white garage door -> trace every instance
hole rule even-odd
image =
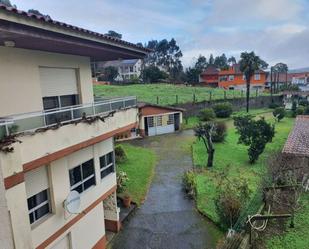
[[[163,134],[172,133],[175,131],[174,118],[174,114],[170,114],[168,115],[164,115],[158,116],[148,117],[147,124],[148,122],[148,136],[153,136]]]
[[[43,97],[55,96],[68,95],[78,94],[77,82],[76,71],[75,69],[65,68],[56,68],[40,67],[39,69],[42,94]]]
[[[66,236],[55,244],[55,245],[50,248],[52,249],[69,249],[71,248],[70,245],[69,235]]]

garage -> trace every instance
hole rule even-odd
[[[139,108],[140,122],[139,126],[141,135],[144,136],[153,136],[171,133],[180,130],[181,125],[182,121],[182,115],[183,109],[171,107],[166,107],[150,104],[139,104]]]

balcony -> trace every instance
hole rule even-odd
[[[0,117],[0,139],[6,136],[23,132],[29,131],[33,131],[40,128],[44,128],[62,124],[71,123],[69,122],[80,120],[85,117],[90,117],[94,116],[107,114],[111,112],[133,107],[136,107],[137,103],[136,97],[130,96],[130,97],[107,99],[109,100],[98,100],[93,103],[80,105],[71,106],[63,108],[59,108],[46,111],[36,112],[15,115],[4,117]]]

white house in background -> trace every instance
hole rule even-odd
[[[127,42],[102,35],[94,32],[0,5],[0,181],[0,249],[41,249],[45,248],[60,249],[104,249],[106,245],[106,230],[117,232],[120,226],[116,197],[116,179],[114,153],[114,136],[138,127],[138,110],[135,96],[94,102],[90,61],[143,58],[149,51]],[[80,204],[76,203],[75,211],[63,205],[73,190],[80,194]]]
[[[104,68],[112,66],[118,69],[118,75],[115,80],[118,81],[123,82],[132,80],[139,79],[142,69],[142,60],[140,59],[128,59],[124,60],[117,60],[102,62],[96,62],[95,65],[95,70],[98,72],[102,72]]]

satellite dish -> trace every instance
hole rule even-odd
[[[76,191],[71,191],[68,196],[66,200],[64,202],[64,207],[67,212],[71,214],[77,214],[79,211],[81,201],[80,196],[80,194]]]

